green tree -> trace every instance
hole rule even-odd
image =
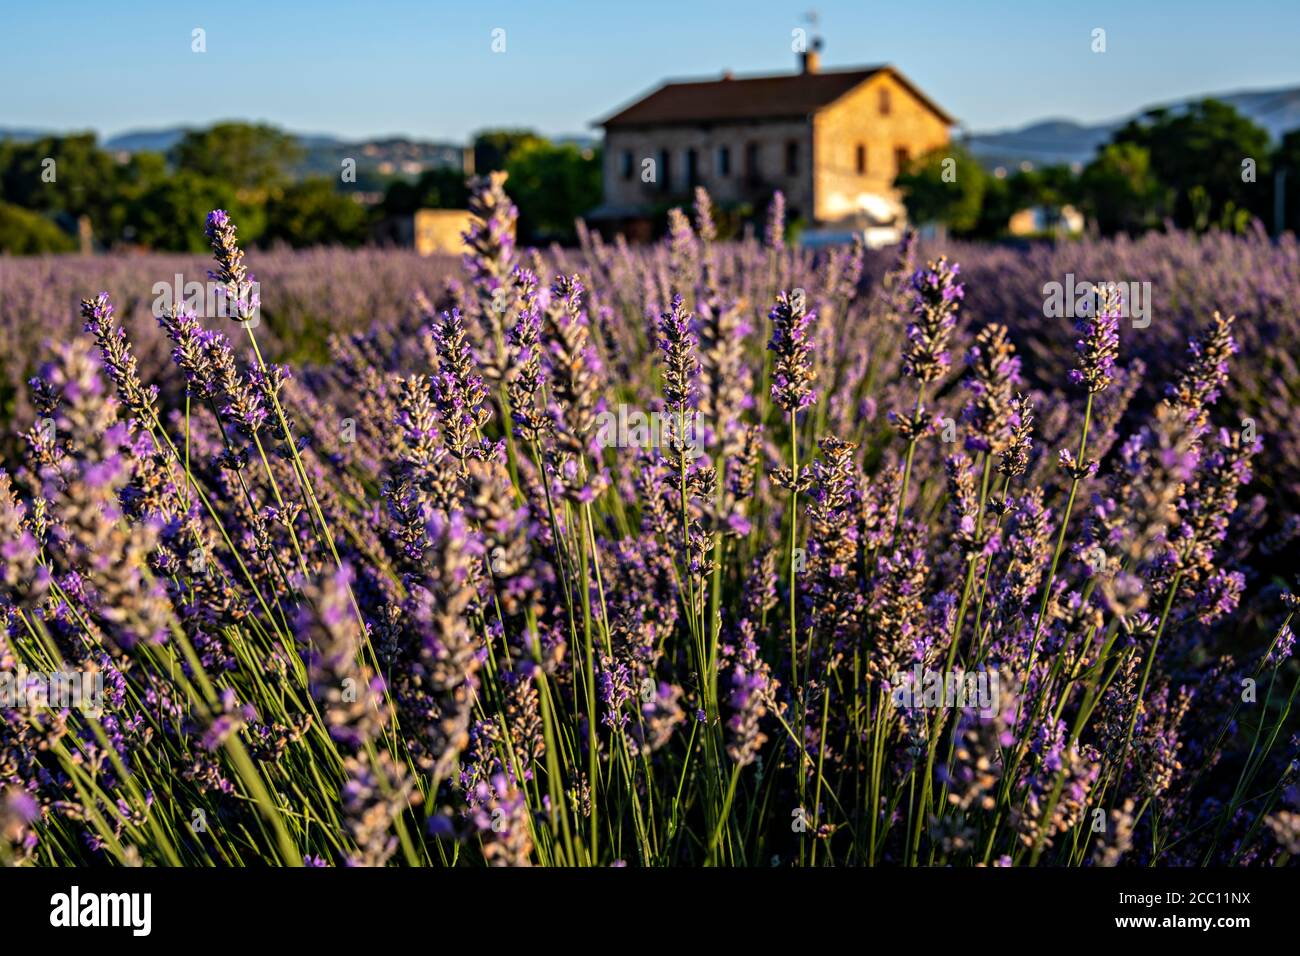
[[[261,238],[265,242],[281,241],[297,247],[320,245],[358,245],[365,241],[367,233],[367,212],[361,204],[335,190],[331,180],[321,177],[312,177],[290,186],[280,195],[270,200],[266,208],[267,227]]]
[[[955,143],[939,147],[919,157],[896,177],[895,185],[902,193],[911,219],[918,224],[944,224],[958,234],[973,232],[980,223],[981,206],[988,176],[978,162],[966,149]]]
[[[261,203],[242,201],[230,184],[205,177],[188,170],[182,170],[150,186],[133,204],[130,215],[135,241],[151,248],[201,253],[209,248],[202,229],[206,216],[212,209],[223,208],[230,212],[238,227],[241,242],[252,242],[259,238],[265,227],[265,208]]]
[[[1057,210],[1077,199],[1077,179],[1067,165],[1050,165],[1032,169],[1018,171],[1008,178],[1009,192],[1018,209],[1030,207],[1044,207]]]
[[[1018,193],[1011,188],[1011,178],[986,174],[977,223],[971,233],[973,237],[986,238],[995,238],[1006,232],[1010,218],[1021,207]]]
[[[521,150],[532,146],[545,145],[548,141],[533,131],[524,129],[484,130],[475,136],[473,147],[475,170],[480,174],[492,171],[506,169],[512,157]]]
[[[1170,201],[1167,188],[1158,181],[1151,167],[1151,158],[1147,149],[1132,142],[1118,142],[1103,147],[1096,158],[1085,167],[1079,178],[1079,191],[1084,214],[1094,222],[1102,233],[1109,235],[1118,232],[1136,232],[1156,226]]]
[[[76,240],[42,215],[6,202],[0,202],[0,253],[19,255],[75,251],[77,247]]]
[[[1112,139],[1113,145],[1130,144],[1148,151],[1151,175],[1166,189],[1167,212],[1178,226],[1202,230],[1217,225],[1233,228],[1245,222],[1242,212],[1268,216],[1268,194],[1267,181],[1271,160],[1268,132],[1227,104],[1208,98],[1177,112],[1166,109],[1153,110],[1123,126]],[[1243,162],[1253,161],[1253,182],[1243,175]]]
[[[264,198],[270,191],[288,184],[292,167],[303,159],[304,151],[296,138],[274,127],[265,124],[221,123],[206,129],[188,131],[173,149],[171,157],[177,168],[226,184],[254,198]]]
[[[150,152],[138,152],[131,155],[126,162],[119,165],[114,197],[103,232],[112,241],[123,240],[129,243],[139,243],[138,226],[133,217],[140,211],[142,199],[151,191],[159,187],[170,175],[163,154]]]
[[[571,241],[575,238],[574,220],[600,202],[602,190],[600,156],[596,150],[584,150],[572,144],[556,145],[543,141],[522,146],[512,154],[507,164],[509,191],[519,210],[519,232],[528,242]]]
[[[424,171],[416,181],[396,180],[388,187],[382,206],[385,215],[409,215],[421,208],[445,208],[458,209],[465,208],[469,199],[465,175],[458,169],[441,167]]]
[[[49,137],[28,143],[12,144],[6,152],[4,167],[0,175],[0,186],[7,201],[29,210],[48,214],[65,213],[71,218],[89,216],[96,237],[107,243],[117,236],[112,225],[122,212],[118,195],[119,170],[114,158],[98,147],[94,134],[78,134],[64,137]]]

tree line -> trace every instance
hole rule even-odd
[[[918,158],[896,181],[914,222],[942,224],[958,237],[991,238],[1004,234],[1013,212],[1034,206],[1057,211],[1070,204],[1079,210],[1096,231],[1105,235],[1138,233],[1168,224],[1200,232],[1215,228],[1241,233],[1257,218],[1273,231],[1300,226],[1300,130],[1290,132],[1274,145],[1267,131],[1226,103],[1207,98],[1182,110],[1153,109],[1121,126],[1080,170],[1062,164],[1016,171],[1001,177],[985,169],[961,144],[950,144]]]
[[[430,168],[414,178],[364,171],[345,182],[344,168],[337,177],[295,175],[305,149],[293,135],[265,124],[223,123],[187,132],[167,153],[139,151],[124,156],[105,149],[91,133],[0,142],[0,252],[19,254],[76,251],[86,222],[95,247],[203,252],[203,233],[195,227],[212,208],[226,208],[239,223],[241,240],[252,245],[360,245],[372,240],[385,218],[407,215],[422,207],[464,208],[467,199],[466,174],[461,168]],[[572,239],[573,216],[600,202],[600,159],[596,151],[550,141],[530,131],[500,130],[482,132],[473,141],[476,170],[507,169],[511,178],[511,194],[519,207],[521,237],[531,242]],[[362,188],[383,194],[381,202],[368,204],[360,201]]]

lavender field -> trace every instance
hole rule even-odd
[[[205,223],[214,257],[0,259],[0,615],[0,673],[24,675],[0,688],[0,862],[13,865],[558,866],[1283,866],[1300,852],[1294,615],[1300,498],[1300,247],[1293,236],[1164,233],[1017,247],[954,243],[818,250],[787,246],[779,193],[763,236],[718,243],[707,193],[673,216],[664,242],[637,248],[580,229],[581,249],[517,249],[509,183],[497,175],[476,181],[471,252],[462,263],[383,251],[241,252],[236,222],[219,209]],[[154,284],[211,271],[229,317],[155,306]],[[1070,277],[1142,290],[1142,302],[1103,286],[1054,318],[1043,287]],[[54,674],[79,674],[93,701],[55,699]]]

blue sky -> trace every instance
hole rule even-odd
[[[1300,85],[1300,59],[1293,48],[1300,33],[1300,4],[1294,0],[1146,0],[1071,2],[1060,0],[855,0],[813,3],[719,0],[507,0],[367,0],[273,0],[194,3],[177,0],[121,0],[82,2],[0,0],[4,56],[0,58],[0,126],[95,130],[105,136],[140,128],[205,124],[223,118],[266,120],[293,130],[359,137],[395,133],[434,139],[462,139],[483,127],[528,126],[549,134],[589,132],[588,124],[668,77],[792,70],[791,33],[811,6],[818,11],[826,68],[891,61],[971,129],[987,131],[1054,116],[1090,121],[1117,118],[1145,105],[1201,93]],[[1091,31],[1106,29],[1107,53],[1091,53]],[[206,30],[207,53],[191,53],[191,30]],[[492,53],[492,30],[505,29],[506,51]]]

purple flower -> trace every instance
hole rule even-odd
[[[261,303],[255,279],[248,272],[243,263],[244,254],[237,241],[235,225],[226,211],[219,209],[209,212],[205,230],[219,269],[209,272],[210,278],[220,281],[223,285],[222,294],[225,298],[229,316],[239,322],[251,320]]]
[[[489,453],[489,448],[482,439],[481,432],[492,416],[486,404],[488,391],[476,369],[460,311],[454,309],[443,313],[433,328],[432,335],[439,361],[438,371],[431,378],[431,389],[447,448],[454,457],[463,460],[470,456],[482,457]]]
[[[1001,455],[1009,449],[1020,425],[1018,410],[1013,399],[1013,391],[1020,383],[1020,360],[1009,340],[1005,325],[992,324],[982,329],[966,358],[971,371],[965,385],[972,395],[963,412],[963,419],[972,426],[965,443],[967,450]]]
[[[773,333],[767,348],[776,355],[771,395],[776,404],[788,412],[800,411],[811,406],[816,401],[816,393],[812,386],[815,381],[812,358],[813,346],[810,333],[816,314],[806,311],[805,297],[801,289],[792,293],[781,292],[769,316],[773,324]]]
[[[741,623],[742,642],[735,662],[727,679],[727,702],[733,713],[727,723],[728,733],[727,754],[737,765],[746,766],[754,760],[767,738],[760,728],[762,719],[773,704],[777,683],[771,678],[769,667],[759,657],[752,624],[746,620]]]
[[[768,208],[765,231],[766,245],[773,250],[780,250],[784,248],[786,208],[785,197],[783,191],[777,190],[773,194]]]
[[[948,368],[950,362],[947,346],[954,327],[960,300],[964,297],[964,286],[956,280],[960,273],[959,264],[949,265],[945,256],[914,272],[911,281],[914,320],[907,327],[908,342],[903,357],[904,369],[922,384],[938,380]]]
[[[1282,625],[1277,634],[1273,645],[1265,658],[1265,667],[1276,668],[1282,666],[1294,654],[1296,637],[1290,623]]]
[[[688,412],[694,403],[699,366],[696,338],[691,328],[691,314],[684,309],[682,295],[674,295],[670,310],[661,316],[659,346],[664,358],[664,392],[667,411],[675,413]]]
[[[1088,392],[1094,394],[1105,390],[1112,381],[1119,343],[1118,328],[1123,305],[1120,293],[1115,289],[1103,288],[1098,291],[1096,306],[1090,310],[1096,314],[1081,317],[1076,324],[1082,337],[1075,343],[1080,365],[1070,372],[1070,382],[1084,386]]]

